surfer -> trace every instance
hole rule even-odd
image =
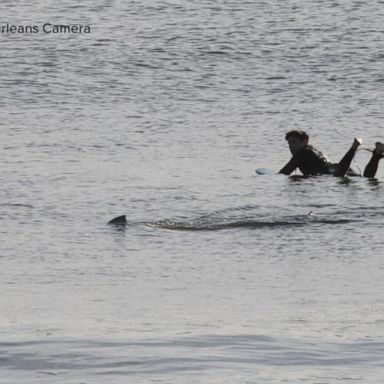
[[[342,177],[346,175],[351,176],[355,176],[360,175],[350,168],[350,165],[358,148],[362,143],[361,138],[355,138],[351,147],[346,153],[339,163],[333,163],[321,152],[309,144],[309,136],[305,131],[299,130],[292,130],[287,133],[285,137],[288,143],[292,156],[291,160],[278,172],[284,174],[289,175],[298,167],[304,176],[314,175],[329,174]],[[363,175],[367,177],[373,178],[376,173],[380,159],[384,157],[384,143],[376,142],[374,151],[372,149],[372,156],[365,169]]]

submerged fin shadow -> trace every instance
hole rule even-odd
[[[296,227],[312,225],[335,225],[346,224],[355,221],[350,219],[337,219],[317,218],[312,215],[312,211],[308,215],[284,220],[276,220],[266,221],[250,220],[228,221],[203,221],[199,220],[190,222],[180,222],[169,220],[168,219],[159,221],[151,226],[156,228],[180,231],[214,231],[232,229],[239,229],[243,228],[248,229],[257,229],[281,227],[285,228],[292,227]]]

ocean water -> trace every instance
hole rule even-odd
[[[384,168],[380,167],[375,179],[265,175],[255,175],[255,168],[264,167],[277,171],[291,158],[283,135],[290,129],[307,129],[311,142],[335,161],[341,158],[356,135],[364,138],[364,149],[372,149],[376,141],[384,140],[383,123],[384,77],[383,1],[314,1],[290,0],[282,2],[213,0],[167,1],[34,1],[22,4],[4,0],[0,5],[1,25],[38,26],[39,33],[0,33],[0,292],[0,383],[90,383],[381,383],[383,374],[384,328],[383,194]],[[92,33],[72,34],[43,33],[44,23],[89,25]],[[360,149],[352,166],[361,173],[371,154]],[[110,226],[107,221],[126,214],[127,226]]]

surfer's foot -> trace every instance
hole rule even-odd
[[[384,157],[384,144],[380,142],[376,142],[375,145],[374,153],[380,156],[380,157]]]
[[[356,137],[355,136],[352,146],[353,149],[356,149],[363,143],[362,138]]]

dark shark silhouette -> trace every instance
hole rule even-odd
[[[123,216],[119,216],[109,221],[108,224],[112,225],[121,226],[125,226],[127,222],[126,217],[125,215],[121,215]]]

